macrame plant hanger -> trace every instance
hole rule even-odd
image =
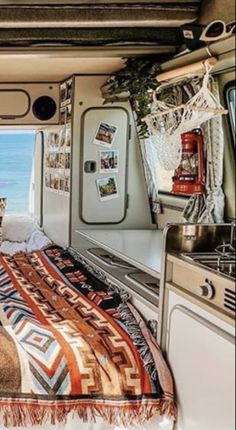
[[[199,128],[202,124],[219,115],[227,114],[229,112],[223,108],[212,93],[209,88],[212,79],[210,72],[216,60],[214,61],[206,61],[201,63],[205,70],[201,88],[187,103],[176,106],[160,101],[157,96],[167,84],[171,85],[172,81],[162,84],[154,94],[153,102],[150,114],[143,119],[147,125],[152,142],[156,149],[158,158],[161,166],[166,170],[173,170],[177,168],[180,163],[182,155],[181,134],[185,133],[194,129]],[[177,69],[175,78],[186,79],[187,73],[182,78]],[[191,73],[193,70],[191,65],[190,67]],[[194,77],[197,77],[195,72]]]

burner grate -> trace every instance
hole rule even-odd
[[[234,279],[236,278],[236,271],[235,267],[236,259],[235,249],[229,244],[224,244],[217,247],[214,252],[184,253],[180,254],[186,259],[192,261],[207,267],[216,272],[227,276]]]

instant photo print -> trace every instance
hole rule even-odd
[[[109,148],[111,148],[114,142],[118,129],[117,127],[108,123],[104,122],[100,122],[96,133],[95,138],[93,143],[97,145],[100,145]]]
[[[105,151],[105,150],[99,152],[99,165],[100,173],[118,173],[119,169],[119,151],[117,150],[111,151],[113,150],[109,150]]]
[[[113,199],[118,198],[118,189],[116,177],[109,177],[105,178],[101,178],[96,181],[97,188],[99,196],[99,197],[102,202],[105,201]]]

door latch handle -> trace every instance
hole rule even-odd
[[[97,168],[97,164],[96,161],[89,160],[87,161],[86,161],[84,165],[84,169],[85,173],[96,173]]]

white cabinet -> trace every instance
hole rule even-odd
[[[235,430],[235,393],[234,389],[235,373],[235,354],[233,328],[196,304],[178,294],[178,290],[174,291],[168,290],[167,294],[166,347],[167,357],[173,373],[176,387],[178,402],[178,420],[175,430]]]

